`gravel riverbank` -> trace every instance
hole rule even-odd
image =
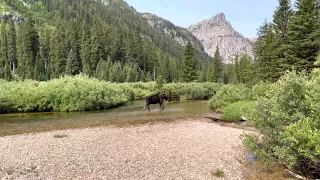
[[[130,179],[134,180],[140,179],[218,179],[211,173],[219,169],[223,171],[226,179],[242,179],[243,166],[238,160],[243,155],[243,148],[240,136],[244,131],[239,129],[224,127],[202,120],[188,120],[169,123],[159,123],[122,127],[104,127],[68,130],[0,137],[0,179]]]

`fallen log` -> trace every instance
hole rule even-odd
[[[219,121],[223,119],[221,118],[222,114],[216,113],[218,114],[208,114],[204,117],[210,119],[214,121]]]

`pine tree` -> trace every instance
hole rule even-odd
[[[12,80],[12,76],[9,62],[6,62],[4,69],[4,77],[7,81],[11,81]]]
[[[199,75],[198,81],[201,82],[206,82],[207,80],[207,67],[203,65],[201,68],[201,71],[200,69],[198,73]]]
[[[141,71],[140,76],[140,81],[142,82],[146,82],[146,76],[144,71]]]
[[[66,35],[64,25],[65,27],[64,21],[63,23],[61,19],[58,19],[56,23],[56,28],[54,31],[52,38],[53,38],[53,42],[50,49],[53,51],[52,56],[53,54],[52,61],[52,76],[56,78],[62,75],[66,72],[66,66],[68,55],[68,48],[66,40]]]
[[[32,79],[35,79],[39,81],[47,80],[46,79],[45,62],[44,64],[43,60],[40,55],[39,53],[36,59],[36,61],[34,73],[34,78]]]
[[[50,45],[51,33],[49,29],[44,29],[42,32],[43,35],[42,36],[40,42],[40,52],[41,58],[44,64],[45,74],[45,80],[49,80],[50,78],[50,70],[51,66],[50,55]]]
[[[185,82],[191,82],[197,79],[196,61],[194,53],[194,49],[191,43],[192,42],[188,42],[185,48],[184,54],[184,58],[183,63],[184,61],[182,72],[182,80]]]
[[[156,87],[160,92],[162,88],[164,83],[164,77],[163,79],[162,75],[160,75],[157,77],[156,83],[157,85]]]
[[[8,49],[7,38],[6,25],[5,20],[2,20],[1,23],[1,28],[0,32],[1,38],[0,45],[1,49],[0,56],[0,73],[0,78],[4,78],[6,70],[5,66],[7,66],[8,56]]]
[[[242,55],[242,57],[240,59],[239,66],[241,70],[240,74],[241,78],[241,83],[245,83],[246,84],[251,82],[253,78],[253,62],[251,57],[247,55]]]
[[[290,0],[279,0],[279,5],[274,13],[273,17],[273,21],[274,27],[275,32],[281,41],[286,40],[287,38],[287,34],[288,24],[292,15],[293,12],[291,6]]]
[[[75,20],[73,20],[70,24],[68,35],[69,39],[69,49],[71,49],[73,50],[75,59],[73,60],[76,62],[74,62],[79,70],[77,74],[82,71],[82,64],[80,54],[80,32],[75,30],[75,29],[79,27],[81,23],[80,23]]]
[[[288,42],[285,47],[286,48],[285,54],[287,63],[293,66],[297,71],[301,71],[305,69],[310,70],[314,67],[314,63],[316,60],[320,42],[320,36],[319,5],[317,0],[296,0],[296,7],[297,9],[294,13],[290,21],[288,28]]]
[[[17,74],[23,79],[25,79],[25,69],[26,64],[24,56],[23,58],[24,52],[24,26],[26,25],[18,25],[17,36],[17,56],[18,60],[17,69]]]
[[[93,25],[91,29],[91,40],[90,58],[91,70],[95,70],[99,61],[103,59],[105,59],[104,56],[105,53],[102,41],[104,39],[103,36],[102,32],[103,30],[102,23],[98,17],[97,15],[94,16]],[[94,75],[93,73],[89,74],[89,75],[93,76]]]
[[[82,26],[82,30],[81,47],[81,52],[80,50],[82,65],[82,69],[85,74],[89,75],[93,73],[91,69],[90,52],[90,46],[91,48],[90,41],[90,33],[88,25],[86,21],[83,21]]]
[[[212,62],[209,66],[207,74],[207,78],[206,78],[208,82],[217,82],[215,81],[214,66]]]
[[[276,52],[277,44],[277,38],[275,33],[274,33],[272,24],[265,22],[260,28],[258,31],[258,36],[259,36],[255,44],[254,50],[257,55],[258,55],[257,60],[259,64],[259,78],[263,80],[275,81],[276,80],[280,77],[282,69],[281,68],[281,63],[279,60],[278,53]]]
[[[81,67],[79,59],[78,59],[76,54],[73,50],[72,48],[69,53],[66,65],[66,70],[65,74],[70,75],[76,75],[80,73],[81,69]]]
[[[221,56],[220,55],[219,48],[217,45],[213,60],[213,64],[214,72],[213,71],[214,77],[214,82],[217,82],[222,83],[223,81],[223,65]]]
[[[107,71],[106,66],[107,66],[107,62],[104,60],[100,60],[97,66],[95,74],[95,77],[99,79],[100,80],[108,80],[108,77],[109,71]]]
[[[224,83],[227,83],[225,84],[229,83],[236,84],[237,82],[237,80],[235,68],[235,64],[233,63],[229,64],[226,65],[226,70],[224,74]]]
[[[36,59],[38,55],[39,49],[39,35],[35,27],[35,23],[33,19],[29,17],[29,20],[26,22],[24,31],[24,43],[23,41],[24,49],[23,56],[25,64],[25,68],[26,78],[28,79],[32,79],[34,76],[34,70]]]
[[[153,81],[152,75],[151,75],[150,71],[148,71],[146,77],[146,82],[150,82]]]
[[[12,71],[16,71],[17,67],[17,51],[16,40],[17,42],[16,34],[16,30],[15,25],[12,19],[9,21],[8,38],[8,58],[11,65]]]
[[[122,72],[122,69],[121,64],[118,60],[118,62],[115,62],[109,72],[109,81],[112,82],[124,82],[123,74],[118,72]]]
[[[286,63],[284,54],[285,46],[284,46],[288,41],[288,25],[292,15],[293,11],[291,7],[291,5],[290,0],[279,0],[279,5],[274,13],[273,18],[273,23],[272,28],[276,35],[276,40],[275,49],[273,50],[277,60],[274,60],[274,63],[277,63],[272,67],[275,68],[275,76],[271,79],[276,80],[280,77],[279,76],[290,66]]]
[[[234,83],[236,84],[241,82],[241,76],[240,75],[241,71],[239,63],[239,55],[237,54],[235,58],[235,64],[234,62],[235,71],[235,75],[236,77]]]

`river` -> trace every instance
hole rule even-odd
[[[145,102],[144,100],[135,100],[127,103],[119,107],[111,109],[99,111],[75,112],[55,112],[33,113],[22,113],[4,114],[0,115],[0,136],[28,133],[75,128],[81,128],[111,125],[119,125],[134,124],[158,121],[172,121],[185,118],[201,117],[208,113],[212,113],[214,112],[207,107],[207,101],[191,101],[185,100],[166,102],[164,110],[160,111],[159,105],[150,105],[151,113],[147,110],[142,112]]]

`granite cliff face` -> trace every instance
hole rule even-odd
[[[225,63],[229,63],[232,62],[236,54],[247,54],[253,56],[253,42],[246,38],[241,34],[233,29],[230,23],[226,19],[224,13],[219,13],[211,18],[194,25],[192,25],[187,29],[203,43],[204,49],[209,55],[213,57],[217,46],[219,47],[221,56],[223,57]]]
[[[204,51],[204,48],[201,42],[191,33],[185,28],[179,27],[174,25],[173,23],[158,16],[150,13],[141,13],[141,15],[148,23],[150,25],[155,29],[168,36],[169,36],[176,41],[182,45],[186,45],[189,40],[198,50]]]

